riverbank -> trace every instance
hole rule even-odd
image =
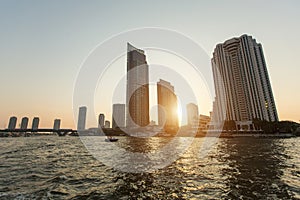
[[[121,131],[111,131],[104,133],[99,134],[101,133],[88,132],[86,131],[82,134],[79,133],[67,135],[70,136],[116,136],[114,137],[122,136],[145,137],[143,138],[150,137],[198,137],[196,138],[205,137],[209,137],[230,138],[246,137],[263,138],[284,138],[299,137],[300,135],[299,133],[278,133],[270,134],[259,132],[223,132],[221,133],[217,131],[215,132],[200,132],[196,134],[192,134],[191,132],[169,133],[161,132],[156,134],[150,133],[138,133],[131,135]],[[49,134],[41,133],[27,134],[21,133],[23,134],[17,134],[5,132],[0,132],[0,137],[26,137],[47,136],[52,136],[56,134]]]
[[[273,134],[255,133],[225,133],[217,134],[213,133],[209,133],[204,135],[198,136],[198,135],[195,137],[212,137],[229,138],[247,137],[264,138],[286,138],[297,137],[297,135],[290,133],[279,133]]]

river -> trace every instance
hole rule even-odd
[[[195,138],[189,148],[175,160],[163,168],[148,172],[139,172],[139,173],[120,171],[116,167],[112,167],[97,159],[86,149],[79,137],[35,136],[37,137],[0,138],[0,199],[239,199],[300,199],[300,138],[280,139],[242,137],[238,138],[219,138],[206,155],[202,158],[199,153],[201,145],[205,142],[205,138]],[[153,137],[149,138],[140,138],[120,137],[118,142],[109,144],[129,151],[152,152],[157,151],[170,142],[170,138]],[[95,141],[104,141],[104,137],[85,137]],[[101,149],[105,155],[113,157],[113,153],[106,149]],[[167,152],[171,155],[174,151],[170,147]]]

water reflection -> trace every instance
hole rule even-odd
[[[284,164],[287,158],[284,153],[285,149],[280,140],[268,139],[244,138],[237,139],[228,139],[222,141],[224,148],[225,154],[227,154],[224,161],[229,165],[227,169],[223,169],[223,174],[226,178],[226,184],[229,188],[227,190],[227,197],[233,199],[240,198],[263,199],[269,199],[267,198],[275,199],[290,198],[292,197],[287,190],[288,186],[283,182],[281,178],[284,168]]]
[[[300,169],[299,138],[287,139],[257,139],[253,138],[219,139],[213,147],[205,157],[200,157],[199,150],[205,140],[201,138],[196,138],[190,148],[176,160],[164,168],[147,173],[128,173],[120,171],[97,160],[85,149],[79,138],[67,137],[34,137],[30,138],[7,138],[0,140],[0,199],[130,199],[259,199],[288,199],[299,198],[300,192]],[[125,149],[135,152],[156,152],[170,142],[170,138],[128,138],[124,137],[116,144]],[[116,166],[119,162],[113,159],[114,149],[110,146],[104,148],[104,138],[85,137],[96,151],[104,151],[101,155],[111,159]],[[164,156],[172,156],[180,144],[185,142],[185,138],[179,138],[172,149],[168,149]],[[133,164],[129,157],[123,159],[128,161],[126,168]],[[149,163],[145,162],[143,166],[147,167]]]

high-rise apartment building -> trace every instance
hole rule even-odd
[[[160,80],[157,84],[157,91],[158,111],[158,124],[160,127],[164,127],[165,131],[172,130],[177,130],[178,128],[178,120],[177,107],[178,109],[177,101],[177,97],[174,92],[174,86],[171,85],[171,83],[161,79]]]
[[[21,124],[20,128],[23,129],[27,129],[28,127],[28,121],[29,121],[28,117],[23,117],[21,121]]]
[[[34,117],[32,123],[32,130],[37,130],[39,126],[39,118],[38,117]]]
[[[105,123],[104,128],[110,128],[110,121],[106,120]]]
[[[10,117],[8,128],[8,129],[13,130],[16,128],[17,118],[18,117],[12,116],[14,117]]]
[[[269,77],[267,69],[267,65],[264,57],[262,45],[250,36],[246,35],[242,35],[241,37],[230,39],[221,44],[217,45],[213,53],[212,63],[212,67],[214,79],[216,98],[213,107],[213,121],[217,122],[221,122],[225,120],[233,120],[237,123],[250,122],[254,119],[257,119],[271,121],[278,121],[278,117]]]
[[[100,128],[104,128],[105,115],[103,114],[99,114],[98,123],[98,127]]]
[[[148,125],[150,120],[149,119],[149,75],[148,66],[145,55],[143,50],[138,49],[134,47],[128,43],[127,46],[127,79],[126,112],[126,126],[130,128],[137,127],[143,127]]]
[[[113,108],[112,123],[112,127],[113,129],[120,128],[124,128],[125,126],[125,104],[113,104]]]
[[[59,130],[60,128],[61,120],[59,119],[55,119],[54,122],[53,129],[55,130]]]
[[[78,119],[77,130],[85,130],[86,121],[87,107],[83,106],[79,108]]]

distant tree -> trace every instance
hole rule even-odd
[[[289,121],[271,122],[264,120],[257,119],[253,119],[253,123],[255,127],[256,131],[261,129],[265,132],[263,133],[279,133],[277,132],[284,133],[294,133],[300,126],[300,124],[299,124],[295,122]]]
[[[297,131],[297,130],[300,126],[300,124],[297,123],[292,121],[280,121],[277,126],[278,132],[285,133],[293,133]]]

